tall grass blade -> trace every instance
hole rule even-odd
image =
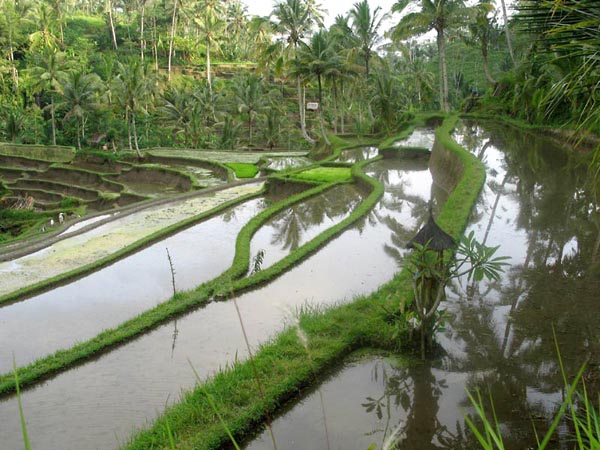
[[[176,448],[173,435],[172,432],[168,419],[165,419],[166,428],[169,441],[169,445],[171,450],[176,450]]]
[[[30,442],[29,441],[23,409],[21,400],[20,385],[17,366],[15,356],[13,352],[13,370],[15,382],[18,405],[20,420],[21,428],[25,450],[31,450]]]
[[[211,408],[217,416],[219,421],[225,430],[231,442],[236,450],[241,450],[229,428],[219,412],[219,411],[213,398],[203,386],[199,375],[189,359],[188,358],[188,362],[203,393],[204,393]]]

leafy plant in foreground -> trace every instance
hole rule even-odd
[[[409,258],[410,268],[413,278],[414,300],[405,318],[420,335],[421,355],[424,357],[426,347],[430,347],[433,335],[441,323],[443,315],[439,308],[445,297],[445,288],[451,280],[467,276],[468,280],[481,281],[484,277],[490,280],[498,280],[508,257],[494,256],[499,247],[489,247],[478,242],[474,236],[474,231],[462,238],[453,257],[444,254],[448,247],[436,247],[432,237],[423,244],[411,240],[410,246],[414,249]],[[437,228],[436,233],[444,233],[441,229]],[[434,227],[437,227],[431,218]]]

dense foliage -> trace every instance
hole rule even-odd
[[[597,131],[600,118],[597,107],[599,75],[597,60],[600,13],[593,0],[520,0],[507,23],[495,4],[482,1],[467,4],[461,0],[398,0],[389,12],[370,7],[367,0],[355,3],[344,16],[337,16],[329,27],[324,26],[324,10],[317,1],[283,0],[275,3],[270,17],[250,17],[240,0],[108,0],[102,1],[0,0],[0,139],[12,142],[50,144],[136,150],[154,146],[176,146],[198,148],[271,147],[310,144],[319,139],[328,142],[327,132],[390,132],[402,114],[416,110],[478,108],[538,123],[572,124]],[[390,16],[392,27],[385,39],[381,21]],[[435,32],[435,43],[415,38],[429,31]],[[317,110],[306,110],[308,102],[318,103]]]

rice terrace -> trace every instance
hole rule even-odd
[[[510,1],[414,0],[341,2],[290,0],[251,4],[237,0],[106,0],[102,1],[0,0],[0,448],[13,450],[176,449],[372,450],[413,449],[600,449],[600,264],[598,35],[600,12],[593,0],[516,0]]]

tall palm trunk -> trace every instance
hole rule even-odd
[[[322,92],[322,85],[321,76],[320,74],[317,76],[318,82],[319,108],[319,114],[322,137],[327,145],[331,145],[330,141],[329,141],[326,133],[324,119],[323,115]]]
[[[140,56],[142,64],[144,60],[145,41],[144,38],[144,26],[145,6],[145,2],[142,2],[140,16]]]
[[[50,111],[51,115],[52,138],[53,145],[56,145],[56,131],[55,114],[54,97],[55,96],[51,95],[51,103],[50,107],[51,107]]]
[[[301,131],[303,136],[309,143],[314,144],[315,142],[308,134],[306,128],[305,115],[304,106],[303,95],[300,77],[297,75],[297,87],[298,99],[300,119]]]
[[[334,75],[332,78],[333,88],[334,102],[333,106],[334,110],[334,133],[337,134],[338,132],[338,96],[337,83],[337,79]]]
[[[171,78],[172,57],[176,26],[177,1],[178,0],[174,0],[173,7],[173,12],[171,26],[171,31],[169,43],[168,60],[168,80],[172,79]]]
[[[112,12],[112,2],[111,0],[107,0],[106,5],[107,10],[109,18],[109,22],[111,30],[111,34],[114,48],[116,51],[118,48],[115,29]]]
[[[140,151],[138,143],[137,129],[136,124],[136,117],[134,112],[132,111],[131,117],[132,121],[132,125],[133,133],[135,148],[138,158],[138,159],[142,159],[143,157]]]
[[[158,50],[157,43],[158,39],[157,22],[155,14],[152,18],[153,27],[152,36],[152,49],[154,58],[155,66],[156,71],[158,72],[159,68],[158,57]]]
[[[505,0],[501,0],[502,11],[503,13],[504,26],[507,43],[507,45],[509,52],[510,57],[514,67],[515,64],[515,60],[511,37],[510,35],[510,31],[508,25],[508,20],[506,8]]]
[[[449,110],[448,91],[449,93],[448,84],[446,54],[444,32],[444,28],[437,28],[437,41],[439,65],[439,95],[440,109],[446,112],[450,111]]]
[[[212,99],[213,92],[212,88],[211,71],[210,46],[210,39],[211,38],[207,37],[206,48],[206,68],[207,82],[209,90],[209,93]]]
[[[489,68],[488,55],[487,43],[486,42],[482,40],[481,45],[482,56],[485,76],[487,80],[492,86],[493,87],[495,87],[497,83],[496,81],[492,76]]]
[[[340,107],[340,112],[341,114],[340,119],[341,133],[344,134],[345,132],[345,104],[344,100],[345,96],[344,87],[344,81],[342,78],[341,82],[341,86]]]

